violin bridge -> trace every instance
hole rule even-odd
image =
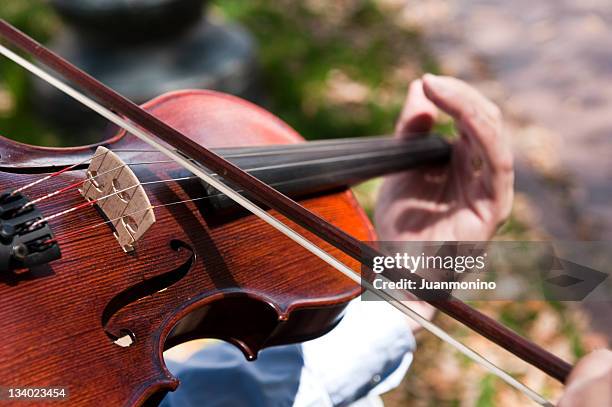
[[[86,179],[80,191],[86,200],[93,201],[104,214],[114,227],[114,234],[123,250],[127,252],[133,251],[137,242],[155,221],[153,209],[141,183],[131,169],[117,155],[107,148],[100,146],[96,151],[86,172]]]

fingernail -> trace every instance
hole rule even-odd
[[[438,94],[443,95],[448,94],[448,87],[446,86],[445,79],[439,76],[428,73],[423,76],[423,80],[425,84]]]
[[[423,77],[423,81],[428,83],[429,84],[434,87],[439,87],[442,81],[443,83],[443,79],[435,75],[430,73],[426,73]]]

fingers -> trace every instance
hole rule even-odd
[[[566,385],[564,393],[558,404],[559,407],[575,407],[599,405],[611,405],[612,401],[612,351],[608,350],[597,350],[582,358],[574,368],[571,373]]]
[[[495,221],[500,222],[506,219],[511,210],[513,193],[513,158],[510,142],[503,129],[502,117],[499,108],[476,90],[458,79],[427,74],[423,78],[423,89],[426,96],[439,108],[452,116],[462,136],[461,145],[466,147],[460,151],[455,150],[456,159],[464,161],[465,179],[469,179],[468,175],[475,173],[482,174],[478,178],[483,188],[493,200],[495,211]]]
[[[474,142],[485,153],[483,158],[487,163],[492,171],[512,171],[513,166],[512,153],[509,141],[503,131],[503,125],[500,111],[498,107],[473,88],[464,82],[454,78],[426,74],[423,78],[423,89],[426,96],[438,107],[453,117],[459,130],[468,137],[470,143]]]
[[[601,376],[607,374],[612,374],[612,351],[607,349],[600,349],[592,352],[580,360],[573,369],[568,380],[568,385],[573,383],[591,380],[592,378]]]
[[[429,132],[434,124],[437,114],[437,108],[425,95],[423,89],[423,84],[421,80],[414,80],[411,84],[399,119],[396,126],[396,134],[400,137],[409,137]]]

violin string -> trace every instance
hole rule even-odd
[[[194,201],[217,198],[226,195],[222,193],[216,193],[192,199],[184,200],[163,204],[156,205],[156,207],[160,207],[167,206]],[[196,176],[191,176],[189,177],[185,177],[142,182],[139,185],[148,185],[169,182],[180,181],[200,178]],[[351,169],[342,169],[335,171],[327,172],[324,176],[333,176],[340,175],[353,170]],[[293,180],[280,181],[282,182],[271,183],[270,185],[277,188],[295,181]],[[302,181],[307,181],[315,179],[322,175],[317,174],[301,178]],[[104,197],[105,198],[121,193],[125,190],[121,190],[112,193]],[[376,164],[367,166],[363,166],[362,169],[367,169],[376,166]],[[244,191],[239,189],[238,193],[244,193]],[[128,189],[136,187],[137,185],[126,188]],[[87,179],[78,182],[81,183],[87,181]],[[131,216],[131,213],[122,216]]]
[[[81,185],[88,181],[93,180],[106,174],[117,170],[122,168],[126,166],[126,164],[121,164],[95,175],[96,176],[87,177],[79,181],[74,183],[32,200],[22,206],[21,210],[55,196],[68,191]],[[152,164],[149,162],[144,162],[140,163],[134,163],[130,165]],[[105,154],[109,151],[107,151],[102,154]],[[96,157],[94,156],[92,159]]]
[[[306,148],[277,148],[268,151],[232,154],[227,154],[223,156],[227,158],[262,157],[266,155],[277,155],[281,153],[302,153],[316,151],[337,151],[341,145],[348,144],[352,146],[361,144],[370,143],[374,140],[380,143],[381,139],[388,140],[392,140],[391,138],[382,136],[374,136],[356,139],[321,140],[308,143],[313,145]],[[105,155],[109,151],[104,151],[82,161],[75,163],[15,190],[12,194],[16,194],[59,175],[87,162],[99,156]],[[244,171],[253,171],[257,170],[289,167],[302,164],[310,164],[328,162],[334,162],[334,156],[326,159],[318,159],[323,161],[312,160],[259,168],[248,168]],[[336,161],[344,161],[357,158],[373,158],[387,155],[388,151],[375,151],[366,153],[355,153],[338,158]],[[55,191],[28,203],[24,205],[24,209],[29,206],[41,201],[57,195],[70,189],[76,187],[81,184],[73,184],[71,186]],[[112,152],[138,152],[161,153],[157,150],[127,149],[113,149]],[[175,162],[172,160],[158,160],[157,161],[130,163],[127,165],[138,165],[170,163]],[[412,150],[413,146],[407,145],[405,146],[397,146],[393,153],[400,154],[403,147]],[[335,145],[336,147],[324,149],[320,147],[325,147],[330,145]],[[122,167],[116,167],[103,173],[107,173]],[[414,136],[428,134],[414,132]],[[294,144],[290,146],[296,146],[302,144]]]
[[[345,161],[351,161],[357,159],[366,159],[380,157],[391,157],[397,155],[401,155],[402,151],[393,151],[392,153],[386,152],[364,153],[334,157],[301,161],[274,165],[244,168],[245,171],[252,172],[264,170],[281,169],[302,165],[320,164],[327,163],[333,163]],[[174,163],[174,160],[159,160],[157,161],[138,162],[132,163],[126,163],[115,167],[62,188],[35,199],[25,204],[22,208],[23,209],[60,194],[77,187],[81,185],[88,180],[92,180],[119,169],[125,166],[149,165],[165,163]],[[209,175],[217,177],[219,175],[213,172]]]
[[[383,141],[398,141],[389,136],[373,136],[369,137],[365,137],[341,139],[309,141],[305,143],[285,144],[281,144],[269,146],[252,146],[232,147],[224,147],[230,150],[234,148],[241,149],[260,148],[264,151],[254,151],[243,153],[236,153],[222,154],[222,158],[236,158],[255,157],[279,154],[297,154],[301,153],[335,151],[346,145],[358,147],[361,144],[366,144],[376,141],[374,148],[380,148]],[[147,153],[155,153],[162,154],[159,150],[149,149],[124,149],[118,148],[111,151],[118,153],[134,152]],[[407,137],[416,137],[429,135],[429,133],[423,132],[415,132],[407,135]],[[212,149],[219,151],[225,149],[221,147],[217,149]],[[412,147],[408,142],[405,147]],[[405,145],[400,145],[395,148],[401,148]],[[270,147],[267,151],[264,149]]]
[[[234,153],[222,154],[223,158],[237,158],[262,157],[270,155],[287,154],[297,154],[315,152],[321,152],[336,151],[342,146],[331,147],[324,144],[326,140],[320,141],[312,141],[304,143],[287,144],[293,147],[281,148],[282,145],[274,145],[268,150],[264,150],[265,146],[226,147],[225,149],[241,149],[260,148],[264,151],[255,151],[244,153]],[[338,139],[339,143],[357,146],[365,142],[373,142],[368,139],[379,139],[377,145],[372,148],[380,148],[383,141],[389,141],[394,140],[388,136],[373,136],[371,137],[366,137],[342,139]],[[110,150],[115,153],[155,153],[162,154],[160,151],[151,149],[130,149],[114,148]],[[76,163],[63,164],[70,167],[61,170],[63,173],[87,162],[95,156]],[[404,145],[393,145],[393,148],[398,149],[404,148],[409,150],[415,147],[408,143]],[[430,133],[418,132],[408,134],[408,137],[427,136]],[[224,149],[223,146],[216,151]],[[318,144],[311,147],[310,144]],[[38,180],[37,183],[45,180]],[[307,145],[307,147],[297,147]]]
[[[159,204],[154,206],[155,208],[174,205],[188,202],[206,200],[221,197],[228,197],[222,193],[216,193],[214,194],[210,194],[200,197],[172,202],[164,204]],[[300,178],[301,181],[311,181],[322,176],[337,176],[354,170],[350,168],[347,168],[325,173],[324,175],[318,174]],[[135,212],[122,215],[121,217],[108,221],[100,223],[94,225],[94,227],[100,226],[108,223],[117,221],[123,217],[132,216],[144,211],[140,210]],[[295,180],[286,180],[286,181],[271,183],[270,185],[278,189],[278,188],[291,183]],[[84,230],[82,226],[77,226],[67,232],[69,235],[73,234],[77,234]],[[368,170],[378,165],[375,163],[368,165],[362,166],[361,169]],[[143,182],[142,185],[152,184],[160,182],[166,182],[173,181],[171,178],[170,180],[147,182]],[[196,179],[199,177],[186,177],[179,179]],[[239,188],[238,193],[244,193],[244,191]],[[66,236],[66,231],[61,237],[63,238]],[[122,192],[120,190],[114,194]],[[86,226],[85,229],[90,228]],[[148,210],[149,208],[144,209],[144,210]]]
[[[217,198],[222,196],[226,197],[226,195],[222,193],[217,193],[191,199],[177,201],[165,204],[156,205],[155,207],[169,206],[194,201],[198,201]],[[338,176],[354,170],[350,168],[347,168],[325,173],[324,176]],[[286,180],[286,181],[271,183],[270,185],[276,188],[278,188],[291,183],[295,181],[292,180]],[[322,176],[321,173],[309,176],[300,178],[301,181],[311,181]],[[363,166],[360,169],[367,170],[377,166],[377,163]],[[136,212],[123,215],[122,217],[134,215],[142,211],[136,211]],[[77,233],[82,230],[82,227],[76,227],[71,231],[76,231]],[[185,179],[196,179],[199,177],[185,177]],[[158,182],[144,182],[143,185],[145,185]],[[244,191],[239,188],[238,193],[244,193]],[[97,226],[109,223],[110,222],[103,222]],[[173,180],[164,180],[168,182]],[[111,222],[114,222],[116,219]]]
[[[83,231],[96,228],[105,225],[116,222],[126,217],[131,216],[150,210],[154,210],[161,207],[165,207],[196,201],[213,198],[211,196],[205,196],[201,197],[182,200],[176,201],[168,203],[148,206],[150,207],[140,209],[127,214],[123,214],[123,215],[116,218],[90,225],[83,228],[79,227],[70,230],[55,238],[47,241],[44,243],[49,243],[55,241],[64,240],[68,237],[76,235],[82,234]],[[69,244],[70,242],[64,242]],[[76,241],[83,240],[80,239]],[[83,238],[87,238],[86,236]]]
[[[184,177],[167,179],[144,182],[140,183],[118,190],[114,192],[98,198],[94,199],[59,212],[42,218],[34,222],[30,225],[30,229],[34,229],[41,224],[57,218],[68,214],[82,208],[89,206],[116,195],[118,195],[131,189],[136,188],[143,185],[147,185],[161,183],[183,181],[183,180],[194,179],[199,178],[195,176],[191,176],[189,177]]]
[[[103,152],[90,158],[84,159],[84,160],[71,165],[60,170],[43,177],[42,178],[16,189],[10,194],[13,196],[18,193],[26,190],[36,185],[55,177],[60,175],[63,173],[75,168],[80,165],[84,164],[89,161],[98,156],[109,153],[106,151]]]
[[[11,194],[12,196],[17,193],[22,192],[32,187],[62,174],[98,157],[106,154],[111,150],[107,150],[100,153],[96,154],[91,157],[70,165],[60,170],[43,177],[42,178],[27,184],[15,190]],[[35,199],[23,205],[21,209],[24,209],[41,201],[52,197],[76,187],[88,180],[87,178],[80,181]],[[94,176],[88,179],[93,179],[105,174],[121,168],[126,164],[122,164]],[[131,165],[144,165],[162,163],[167,161],[152,161],[150,162],[142,162],[130,164]]]
[[[358,159],[365,159],[381,157],[391,157],[406,154],[403,150],[396,149],[392,151],[380,151],[356,153],[349,154],[337,157],[328,157],[284,163],[258,167],[242,168],[245,171],[256,171],[281,168],[287,168],[295,166],[303,165],[327,163],[333,163]],[[143,162],[127,163],[127,165],[155,164],[162,163],[173,163],[176,161],[170,160],[161,160],[159,161]],[[210,171],[209,175],[218,176],[218,174]],[[227,155],[222,157],[227,158]]]
[[[57,190],[40,197],[32,200],[26,203],[22,206],[20,210],[22,211],[26,209],[31,206],[57,195],[61,194],[68,191],[81,185],[89,179],[84,179]]]
[[[245,171],[255,171],[290,168],[295,166],[316,164],[335,163],[346,161],[350,161],[358,159],[366,159],[383,157],[390,157],[404,154],[404,152],[396,150],[392,152],[385,151],[377,152],[357,153],[349,155],[345,155],[340,157],[330,157],[299,161],[263,166],[245,168],[241,168]],[[162,160],[161,161],[145,162],[127,163],[127,165],[155,164],[162,163],[173,163],[176,161],[170,160]],[[218,174],[214,172],[208,173],[213,176],[218,176]]]
[[[175,178],[143,182],[114,192],[99,198],[94,201],[88,201],[95,203],[103,199],[111,198],[109,197],[120,194],[130,189],[143,185],[147,185],[195,179],[200,179],[196,176],[190,176],[186,177]],[[39,220],[32,224],[29,228],[33,228],[44,222],[51,220],[70,213],[79,208],[86,207],[86,205],[80,204],[76,206],[55,214],[50,215]],[[176,205],[177,204],[208,199],[212,199],[217,197],[226,196],[224,193],[217,193],[200,197],[152,206],[153,208]],[[277,187],[293,181],[291,181],[273,183],[270,185]],[[136,211],[136,212],[125,214],[115,220],[119,219],[139,213],[141,211]],[[68,187],[72,187],[77,184],[80,184],[90,179],[85,179]],[[330,174],[335,174],[347,171],[347,170],[341,171],[333,172]],[[305,177],[304,179],[314,178],[318,176],[312,176],[310,177]],[[111,222],[110,221],[100,223],[96,226]],[[243,193],[243,190],[238,190],[238,192]],[[77,228],[75,229],[82,230],[81,228]],[[143,209],[148,210],[149,208]]]

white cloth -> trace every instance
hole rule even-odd
[[[308,407],[355,406],[364,407],[383,406],[377,396],[396,387],[404,376],[411,362],[416,343],[406,321],[406,317],[385,302],[377,301],[361,301],[357,299],[350,304],[342,321],[329,333],[317,339],[299,344],[273,347],[262,351],[256,361],[248,363],[237,348],[227,343],[215,344],[204,348],[182,363],[167,361],[170,371],[181,380],[181,385],[177,391],[167,395],[161,405],[165,407],[215,406],[258,407]]]

